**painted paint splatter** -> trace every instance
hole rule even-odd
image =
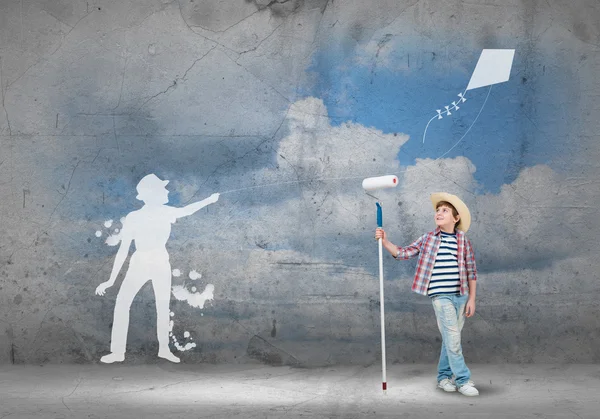
[[[104,243],[110,246],[115,246],[119,244],[121,240],[120,232],[123,228],[115,228],[112,233],[109,231],[105,231],[108,236]],[[105,221],[102,225],[108,230],[113,226],[114,221],[111,219]],[[95,236],[99,238],[102,237],[104,233],[100,230],[95,231]],[[120,219],[122,225],[125,220],[124,217]]]
[[[175,277],[180,277],[181,275],[182,274],[180,269],[173,269],[172,271],[172,275]]]
[[[196,280],[201,278],[203,276],[195,270],[192,270],[189,274],[189,278],[193,280]]]
[[[192,292],[188,291],[185,287],[181,285],[177,285],[172,287],[172,292],[176,299],[180,301],[187,301],[190,306],[197,308],[203,309],[206,302],[214,299],[214,284],[207,284],[204,291],[202,293]]]
[[[187,301],[188,304],[193,307],[203,309],[207,301],[212,301],[214,298],[214,284],[207,284],[203,292],[198,294],[196,286],[191,288],[191,292],[182,285],[176,285],[172,287],[172,293],[177,300],[182,301]],[[180,351],[189,351],[197,346],[188,330],[184,332],[184,339],[189,340],[184,343],[179,341],[173,332],[174,319],[173,321],[174,314],[171,311],[170,330],[169,335],[172,343],[175,348]],[[181,271],[178,269],[173,269],[173,275],[177,277],[181,275]],[[199,277],[200,275],[196,271],[192,271],[189,276]],[[202,317],[205,314],[201,313]]]
[[[197,346],[195,342],[189,342],[182,346],[176,341],[174,341],[174,346],[180,351],[186,351],[194,348]]]
[[[120,234],[116,234],[108,236],[105,242],[108,246],[114,246],[118,245],[121,240],[121,238]]]
[[[197,346],[195,342],[193,342],[189,331],[184,331],[184,338],[191,340],[182,345],[178,340],[174,333],[173,334],[174,321],[170,319],[169,326],[169,335],[172,342],[176,349],[182,352],[187,351],[196,347]],[[169,314],[173,314],[172,312]]]

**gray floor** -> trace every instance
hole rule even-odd
[[[445,393],[435,388],[435,368],[431,365],[392,365],[388,367],[388,390],[385,395],[381,389],[380,366],[360,367],[335,367],[312,369],[298,369],[252,365],[215,366],[210,365],[178,365],[165,363],[157,365],[88,365],[0,366],[0,418],[277,418],[424,418],[450,415],[471,418],[600,418],[600,365],[471,365],[473,377],[481,393],[479,397],[469,398],[457,393]]]

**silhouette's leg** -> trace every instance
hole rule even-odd
[[[169,347],[169,333],[170,311],[169,307],[170,303],[171,285],[171,274],[170,267],[159,277],[161,278],[152,281],[155,296],[157,315],[157,337],[159,345],[159,349],[158,356],[160,357],[176,363],[180,362],[179,358],[172,354]],[[160,275],[156,275],[157,279]]]
[[[116,299],[111,336],[111,343],[110,347],[111,353],[101,358],[101,362],[108,363],[123,361],[126,349],[126,345],[129,323],[131,305],[134,298],[147,280],[144,280],[140,273],[136,273],[135,267],[131,267],[128,271],[119,291]]]

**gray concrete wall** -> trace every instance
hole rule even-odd
[[[362,178],[397,173],[401,185],[379,194],[384,208],[384,225],[395,243],[408,244],[435,226],[428,193],[443,190],[457,194],[469,205],[474,219],[469,235],[476,251],[479,273],[476,316],[468,320],[463,333],[464,352],[469,362],[600,362],[598,283],[599,125],[600,5],[595,1],[390,1],[292,0],[288,1],[208,0],[1,0],[0,9],[0,363],[94,363],[109,351],[115,301],[130,259],[111,288],[101,297],[94,290],[109,278],[118,247],[105,244],[126,215],[142,207],[135,186],[148,173],[169,180],[170,206],[181,207],[220,192],[220,201],[174,223],[168,244],[174,287],[193,296],[186,301],[171,295],[172,331],[179,345],[195,342],[197,347],[174,351],[185,363],[259,362],[310,366],[343,363],[370,364],[379,360],[379,293],[374,200],[362,193]],[[409,291],[415,263],[384,258],[388,362],[436,362],[440,341],[430,300]],[[464,91],[483,48],[516,49],[509,81],[473,91],[452,117],[432,121],[423,144],[426,122]],[[132,302],[126,362],[157,363],[155,296],[148,282]],[[214,298],[201,307],[202,291],[214,284]]]

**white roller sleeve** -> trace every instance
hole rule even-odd
[[[369,191],[386,188],[395,187],[398,185],[398,180],[397,176],[393,175],[387,175],[385,176],[366,178],[363,180],[362,185],[363,189]]]

